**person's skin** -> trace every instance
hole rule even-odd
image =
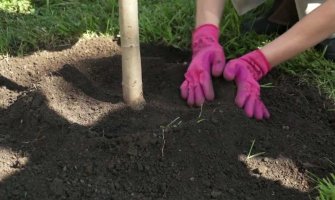
[[[291,28],[287,32],[283,34],[273,41],[261,48],[261,50],[269,62],[272,67],[273,67],[293,57],[307,49],[317,44],[323,40],[327,38],[335,32],[335,0],[327,0],[326,2],[317,8],[298,22]]]
[[[297,23],[285,33],[283,34],[273,41],[261,48],[261,50],[271,65],[273,67],[293,57],[307,49],[317,44],[328,37],[335,32],[335,0],[327,0],[327,1]],[[196,27],[206,24],[212,24],[219,26],[224,7],[225,0],[197,0],[196,19]]]
[[[335,0],[328,0],[304,18],[282,35],[260,49],[251,52],[239,58],[229,61],[225,67],[223,75],[228,80],[234,80],[238,86],[238,93],[235,100],[238,106],[244,109],[248,117],[253,117],[260,119],[269,118],[270,114],[263,103],[260,98],[260,87],[258,81],[262,76],[266,75],[270,68],[275,66],[295,56],[305,50],[315,45],[328,37],[335,32]],[[224,0],[197,0],[197,4],[196,27],[206,24],[212,24],[218,26],[222,15],[224,4]],[[188,88],[188,101],[189,105],[193,105],[196,98],[193,91],[199,87]],[[190,82],[195,80],[201,82],[194,77]],[[186,82],[188,87],[193,85]],[[243,60],[248,58],[250,62]],[[192,84],[198,86],[198,82]],[[212,80],[208,79],[206,84]],[[201,92],[196,93],[201,95]],[[212,98],[206,98],[211,100]],[[197,102],[203,102],[202,100]]]
[[[212,24],[218,27],[219,27],[220,22],[224,8],[225,0],[197,0],[196,7],[196,28],[204,24]]]

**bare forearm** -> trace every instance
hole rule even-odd
[[[275,66],[295,56],[305,50],[317,44],[328,37],[335,32],[335,0],[328,0],[318,8],[300,21],[289,30],[285,33],[273,41],[260,49],[268,60],[271,66]]]
[[[223,12],[225,0],[197,0],[196,17],[196,27],[209,23],[214,25],[219,26],[221,17]]]

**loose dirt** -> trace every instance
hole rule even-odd
[[[147,103],[143,111],[134,111],[127,107],[122,101],[120,48],[111,38],[95,38],[80,41],[69,49],[52,52],[42,51],[20,58],[1,58],[0,66],[0,199],[98,199],[137,199],[141,200],[158,199],[194,199],[267,200],[271,199],[304,200],[316,195],[311,173],[322,177],[333,170],[330,160],[335,161],[335,122],[334,105],[327,100],[314,88],[300,82],[294,78],[275,70],[262,80],[263,84],[272,83],[272,88],[262,88],[262,96],[272,115],[270,121],[257,121],[246,117],[241,110],[234,105],[235,85],[220,78],[214,80],[216,99],[200,108],[189,108],[180,97],[179,88],[191,54],[170,48],[145,45],[142,49],[142,58],[144,94]],[[253,140],[254,145],[248,158]]]

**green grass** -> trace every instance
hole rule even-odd
[[[0,54],[10,54],[15,55],[22,54],[41,49],[48,49],[66,45],[72,44],[82,35],[88,32],[98,33],[99,34],[116,33],[118,28],[114,26],[117,24],[117,8],[113,0],[101,0],[97,1],[83,0],[50,1],[46,0],[4,0],[0,2],[0,28]]]
[[[84,34],[89,33],[100,35],[115,35],[119,32],[118,21],[118,9],[117,0],[102,0],[98,1],[86,0],[55,0],[51,1],[45,0],[4,0],[0,2],[0,26],[3,27],[0,31],[0,54],[8,54],[15,55],[28,53],[39,49],[56,47],[60,45],[67,45],[73,43]],[[141,41],[148,43],[159,43],[184,49],[189,48],[192,30],[194,25],[194,9],[195,5],[194,1],[182,0],[172,0],[168,1],[160,0],[141,0],[139,8],[140,16],[140,25]],[[241,19],[232,9],[229,3],[225,10],[225,19],[222,24],[223,42],[228,51],[231,49],[234,54],[228,54],[232,56],[243,53],[259,44],[259,38],[265,38],[262,36],[253,35],[245,36],[240,34],[239,25]],[[245,45],[241,45],[240,40],[246,40]]]
[[[289,73],[299,77],[304,82],[310,83],[317,86],[320,90],[320,93],[324,93],[327,94],[328,98],[335,101],[335,63],[324,59],[322,53],[318,52],[314,50],[308,50],[288,62],[282,64],[282,69]]]
[[[330,174],[329,177],[324,178],[322,179],[318,179],[318,184],[317,189],[319,193],[319,198],[318,196],[317,200],[335,200],[335,174]]]
[[[308,175],[311,181],[313,181],[316,185],[316,187],[315,188],[318,194],[316,198],[316,200],[335,200],[335,175],[334,173],[330,173],[327,177],[321,178],[310,172],[308,172]],[[334,170],[335,164],[335,163],[328,159],[326,159],[330,162]]]
[[[89,0],[1,0],[0,5],[0,55],[23,55],[37,50],[46,49],[51,49],[74,44],[78,39],[84,35],[109,35],[113,36],[119,33],[118,20],[118,9],[117,0],[101,0],[97,1]],[[183,49],[189,49],[192,30],[194,25],[194,13],[195,1],[183,0],[139,0],[140,22],[140,38],[142,42],[163,44]],[[335,99],[335,64],[322,58],[322,53],[310,50],[287,62],[281,65],[281,69],[289,73],[300,77],[302,81],[317,85],[330,99]],[[229,1],[225,8],[224,20],[222,20],[221,29],[222,34],[221,41],[225,49],[226,55],[228,59],[238,56],[263,45],[273,39],[273,37],[254,34],[256,33],[241,33],[239,26],[242,21],[242,17],[238,16],[232,7]],[[259,8],[255,11],[247,14],[244,18],[253,19],[256,14],[263,13],[269,4]]]
[[[252,151],[256,140],[255,139],[252,141],[251,148],[250,146],[249,151],[246,159],[248,160],[261,155],[265,154],[265,152],[261,152],[253,154]]]

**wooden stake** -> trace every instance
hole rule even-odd
[[[124,101],[134,109],[138,110],[143,109],[145,102],[143,95],[142,79],[141,60],[139,38],[138,6],[138,0],[119,0],[119,19],[121,34],[122,63],[122,79],[123,95]]]

